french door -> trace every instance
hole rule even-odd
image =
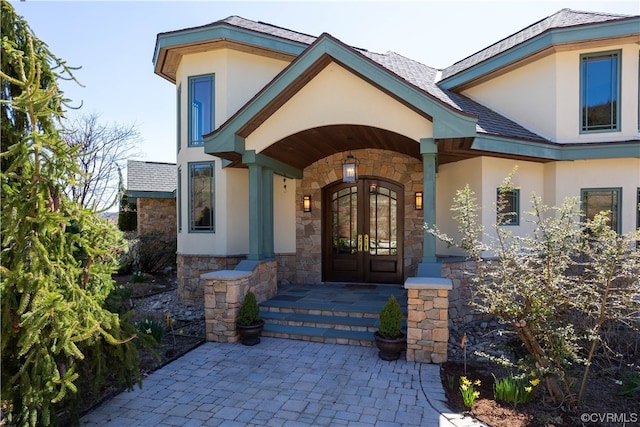
[[[404,191],[401,185],[381,179],[367,178],[354,183],[338,183],[328,186],[323,192],[323,281],[383,283],[402,283],[403,279]]]

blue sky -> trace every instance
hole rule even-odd
[[[526,1],[522,0],[486,1],[425,1],[387,2],[353,1],[294,2],[274,1],[210,1],[188,2],[150,1],[127,2],[123,1],[28,1],[12,3],[17,13],[25,18],[36,35],[48,44],[52,52],[72,66],[83,67],[75,73],[83,88],[71,82],[62,85],[66,96],[82,107],[79,111],[83,114],[99,114],[102,123],[135,124],[140,132],[139,160],[175,162],[175,86],[153,73],[152,60],[157,33],[202,25],[234,15],[283,27],[314,36],[327,32],[347,44],[376,52],[393,51],[436,68],[444,68],[564,8],[626,14],[640,14],[638,1]]]

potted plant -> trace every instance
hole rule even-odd
[[[252,346],[258,344],[260,341],[260,336],[263,330],[264,322],[259,315],[259,308],[254,294],[250,291],[248,291],[244,298],[239,311],[237,322],[237,329],[240,336],[241,343],[248,346]]]
[[[380,313],[378,330],[374,335],[376,344],[379,350],[379,357],[384,360],[389,361],[396,360],[400,357],[400,352],[406,348],[406,338],[401,330],[402,312],[399,304],[393,294],[387,301]]]

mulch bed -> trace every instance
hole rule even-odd
[[[627,425],[637,425],[640,421],[640,398],[619,395],[621,388],[610,375],[592,375],[589,380],[582,404],[579,408],[571,410],[562,406],[558,407],[547,401],[542,384],[538,386],[532,401],[514,406],[510,404],[498,402],[493,399],[493,374],[500,378],[508,373],[491,362],[481,363],[474,361],[465,367],[463,363],[455,362],[444,363],[441,367],[442,382],[451,409],[458,412],[466,412],[491,427],[561,427],[588,426],[619,427],[626,424],[619,422],[606,422],[606,415],[621,417],[626,417]],[[481,385],[475,389],[480,391],[480,396],[469,411],[464,407],[459,388],[459,376],[465,376],[470,380],[481,380]],[[600,416],[605,417],[604,423],[597,420]],[[591,417],[584,423],[585,413]],[[636,419],[636,423],[628,423]]]

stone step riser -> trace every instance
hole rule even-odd
[[[378,329],[376,325],[367,326],[363,326],[339,324],[333,324],[328,322],[310,322],[290,320],[280,319],[265,319],[265,323],[280,325],[297,326],[315,328],[330,329],[363,332],[369,332],[374,333]]]
[[[370,347],[376,346],[373,339],[369,340],[361,339],[357,340],[346,338],[332,338],[300,334],[276,332],[266,330],[262,332],[262,336],[268,337],[288,339],[333,344],[348,345]]]

